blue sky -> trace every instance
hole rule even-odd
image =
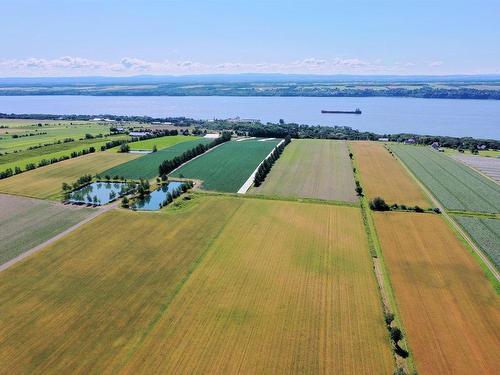
[[[422,0],[307,1],[303,0],[162,0],[2,0],[0,4],[1,23],[0,76],[48,76],[219,73],[251,72],[385,74],[463,74],[500,73],[500,1]]]

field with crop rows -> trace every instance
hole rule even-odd
[[[137,213],[130,211],[111,211],[100,216],[26,260],[0,273],[0,362],[4,373],[46,374],[91,373],[117,373],[159,320],[182,285],[241,202],[234,200],[207,201],[197,203],[196,211],[178,212],[173,216],[167,213],[151,214]]]
[[[365,194],[371,199],[378,196],[384,198],[385,202],[392,203],[403,204],[411,206],[417,205],[423,208],[429,207],[431,204],[425,196],[422,190],[410,175],[406,172],[397,159],[391,155],[382,143],[365,141],[358,141],[356,142],[350,142],[363,184]]]
[[[263,141],[256,139],[255,140],[235,141],[231,141],[224,144],[196,159],[190,162],[171,174],[174,177],[182,177],[203,180],[202,188],[206,190],[228,192],[237,192],[261,162],[274,148],[281,140],[277,139]]]
[[[108,137],[97,140],[98,139],[93,139],[57,144],[35,149],[19,151],[15,153],[11,153],[0,156],[0,171],[4,171],[8,168],[15,169],[16,165],[25,171],[27,163],[33,163],[35,165],[43,159],[49,160],[53,158],[57,158],[65,156],[70,156],[72,152],[78,152],[93,147],[99,152],[100,147],[106,143],[114,140],[129,139],[128,135],[120,135],[118,136]]]
[[[414,355],[418,372],[424,374],[442,374],[449,373],[472,374],[494,374],[498,372],[498,349],[500,345],[500,300],[495,290],[484,274],[478,263],[439,215],[408,213],[378,213],[374,217],[383,252],[402,317],[403,324],[406,329],[408,341]]]
[[[154,215],[114,209],[102,215],[35,255],[0,274],[0,362],[7,373],[212,373],[216,372],[269,373],[313,372],[332,373],[391,373],[393,362],[359,210],[355,208],[225,197],[196,197],[182,210],[168,208]]]
[[[454,219],[458,222],[479,246],[489,257],[500,270],[500,219],[465,216],[454,215]]]
[[[246,199],[212,245],[206,256],[154,327],[126,368],[129,373],[288,373],[377,374],[390,373],[393,365],[371,262],[358,209],[325,205]]]
[[[302,139],[304,140],[293,140],[287,147],[266,178],[265,182],[261,186],[251,189],[251,193],[291,197],[314,198],[319,199],[354,202],[357,200],[351,162],[348,155],[347,147],[345,141]]]
[[[179,143],[185,142],[192,141],[200,137],[190,136],[178,135],[176,136],[167,136],[150,139],[142,140],[143,141],[134,142],[129,144],[131,150],[152,150],[155,145],[159,150],[173,146]]]
[[[66,207],[57,203],[49,202],[28,198],[0,194],[0,264],[1,264],[42,243],[68,228],[81,221],[91,214],[92,210],[90,209],[78,207]]]
[[[149,179],[153,178],[159,174],[159,166],[163,161],[172,159],[176,156],[180,156],[184,152],[195,147],[199,144],[207,144],[214,140],[211,139],[193,137],[192,140],[179,143],[167,148],[158,151],[158,152],[142,155],[140,157],[123,164],[111,168],[106,170],[101,170],[101,175],[120,176],[131,179],[137,179],[144,178]]]
[[[492,179],[499,183],[500,183],[500,157],[490,157],[472,156],[459,154],[451,156],[455,159],[477,170]]]
[[[0,193],[5,193],[45,199],[56,199],[60,198],[62,182],[72,183],[76,181],[79,177],[88,174],[95,175],[103,170],[126,162],[139,157],[139,154],[133,154],[119,153],[111,151],[91,153],[90,154],[39,168],[4,179],[0,181]]]
[[[454,210],[487,212],[500,213],[500,186],[472,169],[439,152],[433,150],[429,147],[417,146],[391,145],[390,147],[417,177],[447,209]]]
[[[40,144],[51,143],[67,138],[71,138],[78,140],[88,134],[95,136],[99,134],[105,135],[110,133],[109,125],[104,125],[88,122],[51,122],[43,120],[25,120],[17,122],[9,122],[5,120],[0,120],[0,125],[6,125],[10,127],[6,129],[2,129],[3,131],[0,135],[0,153],[10,153],[16,150],[24,150],[31,146],[36,146]],[[29,134],[36,134],[29,136],[23,136]],[[18,138],[12,136],[17,134]],[[38,122],[42,125],[38,127]]]

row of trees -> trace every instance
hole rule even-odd
[[[231,134],[228,132],[223,132],[221,136],[208,144],[199,144],[195,147],[183,153],[182,155],[174,157],[173,159],[165,160],[160,164],[159,169],[159,174],[163,180],[166,180],[167,175],[184,163],[194,158],[195,157],[204,153],[210,149],[231,139]]]
[[[376,197],[369,202],[370,209],[377,211],[389,211],[396,210],[411,211],[419,213],[422,213],[426,211],[436,213],[438,214],[442,212],[437,207],[433,208],[424,209],[417,205],[413,206],[408,206],[404,204],[400,204],[395,203],[391,205],[387,204],[383,198],[379,197]]]
[[[284,140],[284,142],[279,144],[267,158],[261,163],[259,167],[254,178],[254,185],[258,187],[263,183],[267,175],[270,171],[274,163],[278,160],[284,149],[291,141],[291,136],[287,135]]]

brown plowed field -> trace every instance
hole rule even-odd
[[[409,343],[415,357],[417,369],[421,374],[498,374],[500,339],[500,298],[484,274],[477,262],[442,219],[437,215],[408,213],[377,213],[375,217],[376,226],[405,327],[407,331]]]
[[[356,142],[350,142],[361,176],[366,195],[371,199],[378,196],[384,198],[386,202],[391,203],[405,204],[412,206],[418,205],[424,208],[431,206],[422,190],[412,178],[404,169],[397,159],[390,155],[381,143],[366,141],[358,141]]]

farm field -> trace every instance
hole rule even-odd
[[[330,200],[354,202],[357,200],[351,162],[348,155],[348,150],[345,141],[303,139],[294,140],[287,146],[262,185],[251,189],[251,193],[270,195],[293,197],[312,198]]]
[[[93,212],[91,209],[76,207],[66,207],[61,204],[28,198],[0,194],[0,265],[37,245],[42,243],[81,221]]]
[[[365,373],[392,373],[393,362],[359,210],[351,207],[220,197],[196,197],[180,210],[168,208],[154,215],[121,210],[107,212],[31,257],[0,274],[0,361],[8,373],[144,373],[173,371],[177,373],[241,372],[271,373],[284,372]],[[89,241],[100,245],[89,247]]]
[[[0,171],[4,171],[8,168],[15,169],[16,165],[24,171],[27,164],[30,163],[34,163],[35,165],[43,159],[49,160],[53,158],[58,158],[64,156],[70,156],[72,152],[77,152],[93,147],[99,151],[101,146],[108,142],[115,140],[128,139],[129,137],[125,135],[117,136],[103,138],[99,140],[95,139],[78,141],[58,144],[47,146],[41,148],[30,150],[25,150],[0,156]]]
[[[500,183],[500,159],[491,157],[469,156],[460,154],[456,155],[453,155],[453,158],[479,171],[494,180],[498,183]]]
[[[195,179],[203,181],[202,188],[205,190],[236,193],[250,176],[257,167],[281,140],[275,139],[264,141],[257,139],[239,141],[229,141],[198,158],[191,161],[174,172],[170,176],[177,177],[182,177]]]
[[[129,161],[120,165],[115,166],[106,170],[101,170],[101,175],[116,175],[131,179],[138,179],[143,178],[150,179],[159,175],[159,165],[165,160],[173,159],[175,156],[179,156],[186,151],[193,148],[199,144],[207,144],[211,142],[211,139],[193,137],[193,140],[182,142],[154,153],[142,155],[134,160]]]
[[[417,177],[436,197],[446,209],[453,210],[487,212],[500,213],[500,186],[472,169],[439,152],[433,151],[430,147],[395,145],[389,146]]]
[[[180,288],[242,201],[233,199],[208,200],[193,202],[191,208],[183,212],[147,214],[121,210],[113,210],[101,215],[33,256],[0,273],[0,362],[4,373],[55,374],[80,373],[117,373],[131,355],[163,315]]]
[[[352,148],[359,172],[361,176],[365,194],[372,199],[378,196],[384,198],[385,202],[392,203],[403,204],[411,206],[417,205],[423,208],[429,207],[430,203],[422,190],[409,174],[408,174],[400,164],[398,160],[391,156],[391,155],[382,143],[366,141],[352,141],[350,144]]]
[[[4,179],[0,181],[0,193],[6,193],[44,199],[51,199],[56,200],[60,197],[62,182],[70,183],[75,181],[81,176],[88,174],[94,175],[105,169],[112,167],[139,157],[139,155],[135,154],[118,153],[111,151],[94,153],[46,166]]]
[[[0,125],[6,125],[10,127],[6,129],[2,129],[3,131],[0,135],[0,153],[12,152],[15,150],[24,150],[31,146],[36,146],[40,144],[51,143],[68,138],[73,138],[77,140],[84,138],[87,133],[95,136],[99,134],[109,134],[109,129],[110,125],[104,125],[88,122],[62,122],[58,123],[41,120],[28,120],[12,123],[5,123],[5,120],[0,120]],[[37,134],[32,136],[22,136],[27,134]],[[14,133],[19,138],[13,138]],[[43,126],[38,126],[39,122]]]
[[[500,269],[500,219],[465,216],[454,215],[453,217],[465,230],[479,246],[489,257],[494,262],[496,267]]]
[[[459,373],[464,374],[496,374],[498,369],[498,349],[500,345],[500,316],[498,312],[500,308],[500,299],[477,262],[439,215],[408,213],[376,213],[375,220],[377,230],[406,332],[408,341],[414,355],[417,371],[423,374]]]
[[[168,136],[160,137],[152,139],[148,139],[136,142],[130,143],[129,145],[131,150],[152,150],[155,144],[158,150],[170,147],[183,142],[194,141],[192,140],[200,139],[200,137],[190,136],[178,135],[176,136]]]
[[[168,308],[154,326],[126,367],[127,373],[289,373],[380,374],[392,372],[393,360],[384,323],[375,279],[362,225],[360,212],[357,208],[252,199],[244,199],[244,202],[214,242],[206,256]]]

